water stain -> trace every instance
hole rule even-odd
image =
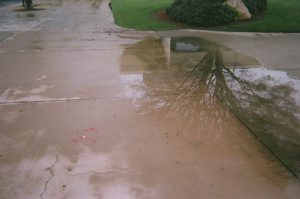
[[[30,49],[36,51],[42,51],[45,49],[43,47],[36,45],[32,46],[31,45]]]
[[[95,11],[99,9],[102,3],[102,0],[86,0],[89,2],[91,10]]]
[[[20,113],[20,112],[15,111],[12,111],[8,112],[5,114],[1,116],[1,120],[2,119],[7,123],[12,123],[19,117]]]
[[[40,3],[34,4],[36,8],[37,7],[58,7],[62,6],[62,1],[58,1],[57,3],[52,3],[54,2],[49,3],[45,2],[46,3]]]
[[[52,88],[56,86],[52,85],[47,86],[47,85],[42,84],[37,87],[28,89],[24,89],[20,87],[14,88],[7,88],[4,92],[0,94],[0,104],[11,103],[17,103],[23,101],[28,101],[32,100],[37,101],[50,100],[52,99],[41,95],[46,93]]]
[[[47,75],[43,75],[35,80],[40,81],[41,81],[46,79],[47,77]]]
[[[40,11],[45,10],[47,9],[41,8],[34,8],[30,10],[28,10],[24,8],[16,8],[18,9],[14,9],[13,11],[18,12],[27,12]]]
[[[39,86],[39,87],[31,89],[30,92],[30,94],[39,94],[44,93],[49,89],[55,87],[53,85],[49,86],[43,85],[44,84],[40,85]]]
[[[226,112],[221,111],[215,106],[216,100],[220,101],[232,111],[240,121],[252,131],[257,137],[295,176],[300,177],[300,80],[287,74],[287,72],[262,68],[256,59],[211,41],[200,38],[186,37],[188,38],[164,38],[160,40],[143,40],[126,49],[123,54],[120,70],[122,74],[121,80],[124,86],[126,96],[133,99],[136,106],[144,113],[150,113],[154,111],[164,112],[168,116],[186,118],[190,121],[204,122],[212,119],[221,123],[226,121]],[[225,129],[219,129],[221,133]]]
[[[33,13],[28,13],[27,12],[26,17],[32,18],[35,18],[37,16]]]

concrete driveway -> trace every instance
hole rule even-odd
[[[84,0],[52,1],[35,1],[37,10],[28,12],[20,10],[20,4],[6,3],[0,6],[0,174],[0,198],[7,199],[83,199],[150,199],[218,199],[254,199],[296,199],[300,196],[299,171],[299,128],[299,78],[300,35],[290,35],[209,33],[198,31],[140,32],[116,27],[107,0]],[[233,100],[216,86],[220,82],[227,85],[225,89],[240,93],[234,82],[228,83],[228,72],[235,70],[234,78],[250,81],[261,75],[275,79],[270,88],[275,89],[274,85],[285,86],[285,101],[290,100],[279,113],[273,114],[274,107],[281,104],[279,94],[270,109],[259,108],[255,115],[250,111],[262,105],[237,101],[245,99],[237,94]],[[260,123],[254,127],[252,120],[247,123],[242,114],[258,123],[258,113],[265,111],[270,115],[269,120],[286,130],[255,134],[255,129],[261,129],[270,123]],[[219,76],[213,64],[220,61],[220,51],[222,55],[222,63],[232,69]],[[286,128],[285,120],[294,122]],[[206,65],[209,69],[209,75],[203,71]],[[217,83],[208,84],[209,77]],[[276,117],[283,112],[284,119]],[[272,143],[264,142],[271,139]]]

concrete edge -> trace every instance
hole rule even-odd
[[[197,33],[211,33],[216,34],[229,35],[246,36],[293,36],[300,36],[300,33],[273,33],[255,32],[236,32],[218,31],[207,30],[189,29],[178,29],[180,30],[175,30],[157,31],[158,32],[163,32],[180,33],[184,32]]]
[[[1,44],[5,42],[11,38],[12,37],[16,35],[17,34],[19,33],[15,31],[0,31],[0,44]]]

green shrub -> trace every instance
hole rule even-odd
[[[257,15],[261,14],[266,10],[267,6],[267,0],[243,0],[244,4],[245,4],[249,11],[252,15]]]
[[[168,7],[166,11],[169,16],[171,20],[185,23],[189,25],[206,27],[225,24],[232,22],[237,18],[237,14],[234,10],[227,6],[223,4],[225,0],[175,0],[175,2]]]

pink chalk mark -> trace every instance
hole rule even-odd
[[[97,141],[91,138],[88,138],[88,140],[92,142],[94,145],[96,142]]]
[[[72,141],[76,143],[77,141],[77,139],[72,139]]]
[[[95,132],[95,133],[99,131],[95,128],[87,128],[85,129],[84,130],[84,131],[89,132]]]
[[[94,139],[94,137],[87,134],[90,132],[96,133],[99,131],[95,128],[86,128],[82,130],[81,131],[77,130],[76,131],[77,136],[78,134],[77,138],[72,138],[71,140],[75,143],[76,143],[80,140],[86,140],[94,144],[96,143],[96,139]]]

